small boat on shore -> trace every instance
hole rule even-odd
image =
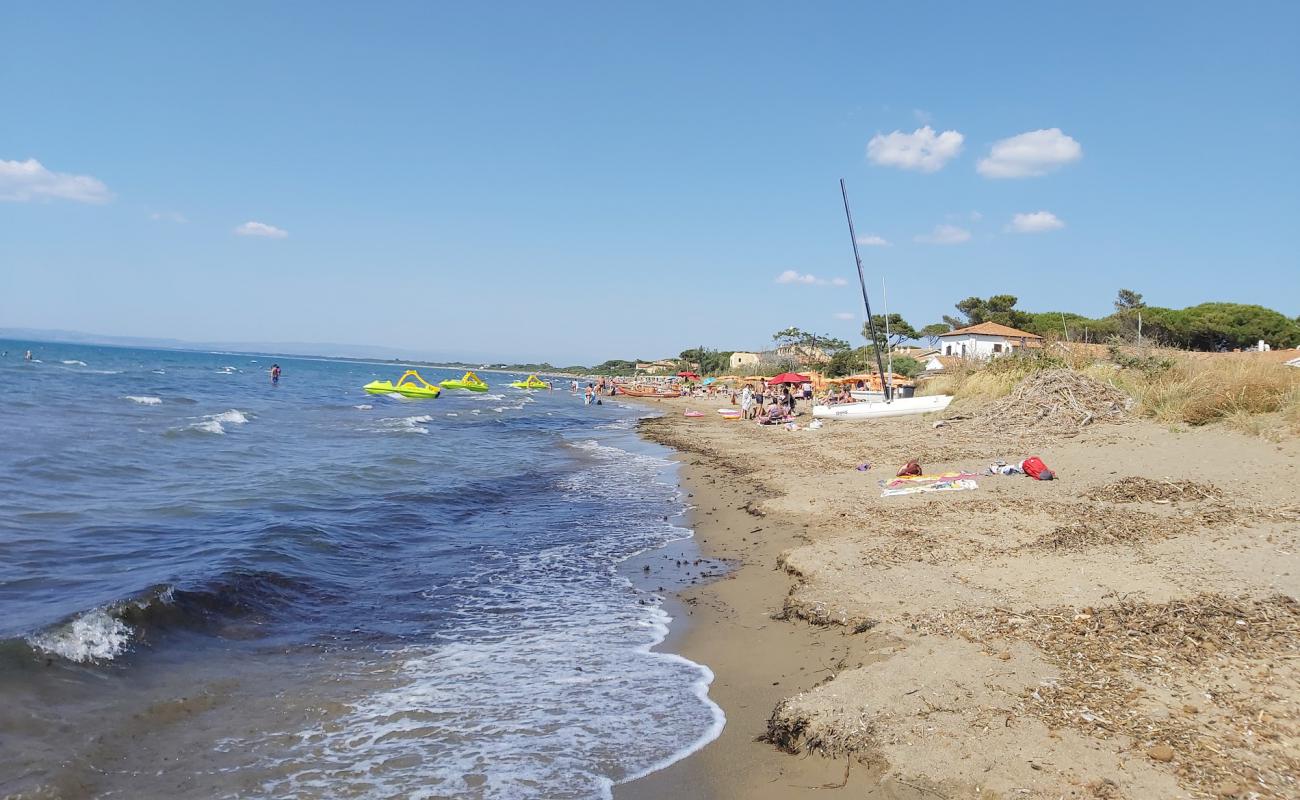
[[[453,389],[461,389],[478,392],[486,392],[489,388],[487,383],[480,379],[473,371],[465,373],[461,379],[450,379],[441,381],[440,386],[444,388]]]
[[[643,386],[639,387],[625,386],[621,385],[617,387],[618,393],[629,397],[650,398],[677,398],[681,396],[681,392],[677,390],[665,390],[654,387],[647,387]]]
[[[362,387],[366,392],[373,394],[386,394],[395,393],[406,397],[427,398],[437,398],[441,391],[440,387],[428,383],[414,370],[407,370],[396,383],[389,381],[373,381]]]
[[[814,418],[849,420],[873,419],[935,412],[945,410],[954,398],[947,395],[934,395],[921,397],[899,398],[889,401],[874,401],[814,406],[813,413]]]

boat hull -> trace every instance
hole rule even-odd
[[[954,398],[946,395],[929,396],[897,399],[890,403],[882,402],[867,402],[833,405],[819,405],[814,407],[813,414],[814,418],[845,420],[865,420],[928,413],[945,410]]]

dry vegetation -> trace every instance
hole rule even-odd
[[[1037,716],[1049,725],[1072,728],[1102,738],[1126,734],[1155,761],[1172,763],[1176,775],[1202,797],[1295,797],[1300,766],[1295,718],[1274,715],[1289,706],[1275,694],[1275,671],[1294,673],[1300,629],[1300,605],[1287,596],[1251,599],[1205,594],[1160,605],[1130,601],[1095,609],[1048,608],[1019,613],[996,609],[940,615],[920,623],[924,630],[986,644],[1014,640],[1031,642],[1061,670],[1060,678],[1028,690],[1014,714]],[[1184,697],[1178,713],[1164,711],[1171,699]]]
[[[922,389],[922,394],[951,394],[959,400],[985,400],[1009,397],[1027,376],[1044,371],[1073,371],[1117,389],[1132,399],[1133,413],[1167,424],[1202,425],[1219,421],[1241,432],[1273,439],[1283,435],[1300,433],[1300,370],[1254,354],[1202,354],[1157,349],[1071,348],[1059,345],[1047,351],[968,364],[931,379]]]

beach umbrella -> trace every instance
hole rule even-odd
[[[684,371],[677,373],[678,378],[679,377],[691,379],[698,380],[700,376],[696,373],[692,371]]]
[[[809,377],[798,373],[786,372],[766,380],[769,385],[789,383],[800,384],[807,382],[811,382]]]

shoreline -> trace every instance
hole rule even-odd
[[[1035,685],[1074,689],[1072,674],[1046,644],[962,626],[997,609],[1028,619],[1059,607],[1096,608],[1203,602],[1207,590],[1264,604],[1269,594],[1294,598],[1300,589],[1300,509],[1284,488],[1300,478],[1298,442],[1272,443],[1215,428],[1176,432],[1146,422],[1094,427],[1066,437],[931,426],[931,420],[904,419],[890,424],[835,423],[817,431],[793,431],[679,416],[683,410],[719,404],[697,398],[639,402],[664,414],[640,421],[638,434],[674,450],[699,550],[731,565],[726,576],[676,592],[689,623],[660,645],[713,670],[710,695],[728,717],[720,737],[663,770],[613,788],[617,800],[666,797],[753,798],[851,796],[915,800],[942,797],[1199,797],[1243,783],[1240,774],[1270,776],[1296,738],[1285,726],[1268,732],[1282,749],[1246,747],[1221,763],[1180,735],[1193,729],[1185,718],[1224,725],[1219,708],[1187,713],[1207,675],[1190,667],[1174,684],[1117,663],[1105,667],[1137,700],[1134,716],[1154,723],[1152,736],[1085,723],[1086,716],[1055,717],[1032,701]],[[1003,476],[980,477],[978,491],[880,498],[876,482],[912,456],[934,469],[971,469],[1022,453],[1041,455],[1064,479],[1049,483]],[[1135,472],[1224,490],[1218,500],[1087,503],[1085,494],[1121,486]],[[1300,668],[1291,657],[1268,677],[1277,700],[1254,709],[1259,719],[1294,718]],[[1233,671],[1297,643],[1285,632],[1273,640],[1243,643],[1240,660],[1214,668]],[[1233,468],[1242,462],[1276,478],[1264,487]],[[876,462],[865,475],[852,469],[860,459]],[[1041,542],[1076,535],[1048,551]],[[1218,748],[1240,743],[1225,731]]]

